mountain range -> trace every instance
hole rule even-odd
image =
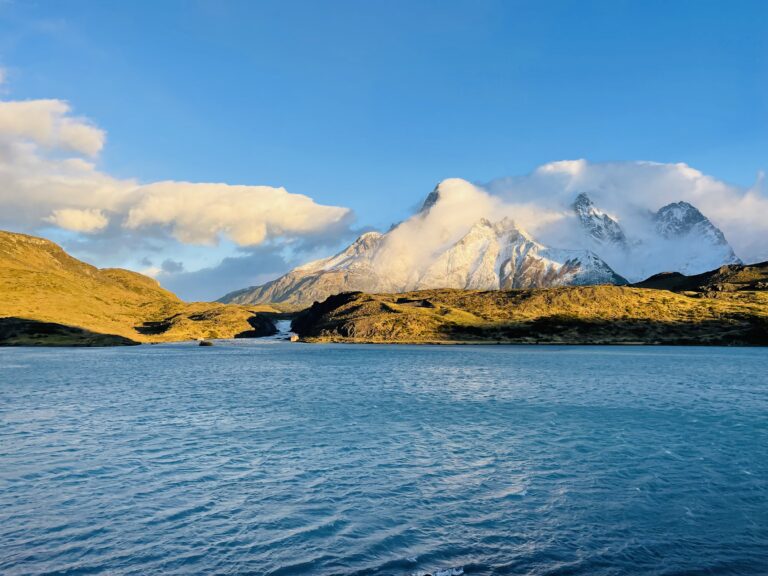
[[[355,291],[332,296],[294,315],[294,328],[304,340],[400,342],[489,342],[767,344],[768,262],[749,266],[729,264],[703,274],[662,273],[630,286],[565,286],[543,289],[498,290],[474,289],[423,289],[408,293],[367,294]],[[68,255],[60,246],[42,238],[0,231],[0,345],[90,346],[166,342],[205,338],[244,338],[274,334],[276,309],[266,306],[184,302],[150,278],[128,270],[95,268]],[[439,257],[425,264],[419,282],[451,281],[474,287],[498,280],[506,285],[559,282],[588,283],[594,280],[589,273],[619,284],[620,278],[588,251],[564,252],[542,247],[504,219],[495,223],[482,219]],[[369,277],[366,273],[380,265],[368,256],[384,249],[382,234],[368,233],[340,255],[323,261],[333,273],[306,274],[308,289],[333,288],[341,273],[361,281],[400,282],[398,275]],[[471,259],[472,266],[456,266]]]
[[[442,204],[454,200],[457,178],[440,183],[427,197],[418,213],[384,233],[367,232],[342,251],[330,257],[307,263],[268,283],[227,294],[219,301],[249,305],[269,303],[287,309],[299,309],[338,293],[352,291],[395,293],[426,289],[447,288],[486,290],[519,289],[605,284],[624,285],[662,272],[699,273],[727,264],[741,263],[721,231],[694,206],[686,202],[677,202],[660,207],[656,212],[649,211],[633,214],[631,231],[625,229],[620,218],[601,209],[588,191],[576,193],[560,211],[558,224],[566,245],[553,246],[538,241],[506,214],[498,218],[480,217],[454,237],[445,233],[445,240],[417,258],[412,253],[436,241],[427,235],[444,234],[444,228],[420,224],[445,216],[433,214]]]

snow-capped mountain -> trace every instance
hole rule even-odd
[[[735,254],[725,238],[724,234],[707,219],[698,209],[686,202],[676,202],[663,207],[653,216],[657,232],[666,239],[679,239],[684,238],[703,243],[709,247],[716,248],[722,248],[727,257],[736,259]]]
[[[494,224],[484,218],[476,223],[465,236],[442,253],[425,270],[413,288],[420,289],[439,287],[450,287],[470,289],[493,289],[530,288],[565,285],[622,284],[627,282],[615,273],[595,254],[586,250],[568,250],[547,248],[531,239],[525,232],[518,230],[510,219],[505,218]]]
[[[465,181],[453,179],[442,182],[428,195],[419,212],[385,233],[367,232],[338,254],[300,266],[271,282],[226,295],[221,301],[246,304],[275,303],[296,307],[308,305],[342,291],[399,292],[428,288],[493,289],[535,288],[566,285],[621,284],[638,281],[663,271],[676,271],[688,274],[701,272],[739,261],[721,231],[691,204],[680,202],[662,207],[657,212],[639,211],[624,219],[601,208],[588,192],[581,192],[563,205],[552,225],[568,233],[547,236],[557,247],[536,240],[505,214],[506,207]]]
[[[274,302],[283,302],[296,305],[310,304],[315,301],[321,301],[330,295],[345,291],[391,291],[386,282],[377,272],[373,264],[373,259],[385,235],[377,232],[369,232],[362,235],[344,250],[331,257],[311,262],[293,269],[285,275],[260,286],[248,288],[228,294],[220,301],[245,304]]]
[[[572,206],[573,210],[586,233],[597,243],[610,243],[618,245],[626,246],[627,242],[626,236],[620,225],[610,216],[596,207],[590,198],[586,193],[580,193],[576,198]]]
[[[267,284],[227,294],[221,301],[243,304],[278,303],[302,307],[343,291],[398,292],[439,287],[483,290],[597,284],[625,284],[626,280],[617,274],[595,254],[587,250],[554,249],[536,242],[506,217],[494,223],[481,217],[462,237],[432,253],[426,263],[412,268],[406,257],[401,264],[391,253],[400,224],[385,234],[370,232],[362,235],[346,249],[331,257],[308,263]],[[426,218],[430,210],[441,198],[437,189],[427,197],[417,218]]]
[[[666,260],[669,270],[689,274],[694,274],[713,269],[725,264],[742,264],[741,260],[736,255],[722,232],[694,206],[686,202],[679,202],[665,205],[652,216],[655,230],[664,241]]]
[[[628,234],[618,221],[596,206],[588,194],[582,192],[577,196],[572,208],[583,234],[585,246],[597,252],[612,268],[632,282],[640,281],[656,273],[672,271],[687,274],[699,273],[716,268],[724,264],[737,264],[741,263],[721,231],[694,206],[686,202],[677,202],[664,206],[657,211],[637,214],[633,220],[633,234]]]

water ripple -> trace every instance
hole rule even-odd
[[[0,349],[0,574],[356,574],[360,575],[557,574],[579,575],[768,574],[768,351],[762,349],[307,346],[236,341],[201,352],[190,344],[95,350]]]

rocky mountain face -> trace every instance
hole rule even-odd
[[[662,207],[657,211],[635,216],[634,235],[628,234],[617,220],[598,208],[586,193],[580,193],[572,205],[573,211],[581,227],[585,245],[595,251],[619,273],[631,281],[636,282],[658,273],[671,271],[687,274],[695,274],[727,264],[742,264],[722,232],[694,206],[686,202],[675,202]]]
[[[440,209],[439,203],[451,200],[441,185],[427,196],[419,213],[409,220],[418,233],[408,235],[409,243],[403,244],[400,227],[409,225],[409,221],[396,225],[388,233],[367,232],[338,254],[300,266],[274,281],[228,294],[220,301],[248,305],[268,303],[288,308],[301,308],[340,292],[397,293],[423,289],[446,288],[485,290],[541,288],[571,285],[622,284],[639,281],[661,271],[675,271],[687,274],[697,273],[723,265],[740,263],[721,231],[693,206],[682,201],[636,217],[630,234],[622,225],[622,220],[600,208],[586,192],[579,193],[569,206],[564,207],[565,222],[575,223],[578,236],[568,240],[565,246],[555,247],[537,241],[505,216],[496,221],[481,216],[457,239],[450,239],[424,257],[416,258],[409,254],[425,239],[418,234],[441,234],[427,227],[419,228],[419,220],[438,217],[432,211]]]
[[[626,236],[620,225],[606,213],[597,208],[587,194],[581,192],[577,197],[573,204],[573,210],[577,217],[586,234],[597,243],[610,243],[622,246],[626,246],[627,242]]]
[[[347,248],[334,256],[305,264],[272,281],[260,286],[248,288],[228,294],[220,300],[227,303],[248,304],[269,302],[286,304],[290,307],[300,307],[305,303],[323,300],[329,295],[345,291],[377,291],[386,284],[376,271],[373,260],[384,236],[377,232],[368,232],[360,237]]]
[[[741,260],[736,255],[723,234],[717,227],[696,208],[687,202],[677,202],[662,207],[653,217],[657,233],[666,240],[683,246],[689,250],[687,262],[681,264],[676,271],[682,272],[698,272],[711,267],[722,264],[740,264]]]

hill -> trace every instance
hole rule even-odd
[[[663,290],[613,286],[589,286],[525,290],[498,291],[428,290],[396,295],[384,294],[347,293],[334,296],[312,306],[294,320],[293,329],[305,341],[404,343],[537,343],[560,344],[669,344],[768,345],[768,292],[757,291],[735,295],[719,294],[714,297],[688,296]]]
[[[760,291],[768,289],[768,261],[751,265],[724,265],[717,269],[700,274],[687,276],[676,272],[657,274],[641,282],[634,284],[635,287],[662,289],[680,292],[710,293],[715,292],[739,292]]]
[[[33,236],[0,231],[0,344],[57,344],[102,345],[173,341],[201,338],[244,337],[271,333],[274,329],[273,322],[258,313],[273,311],[270,307],[225,305],[217,303],[185,303],[152,279],[137,273],[119,269],[99,269],[73,258],[55,243]]]

